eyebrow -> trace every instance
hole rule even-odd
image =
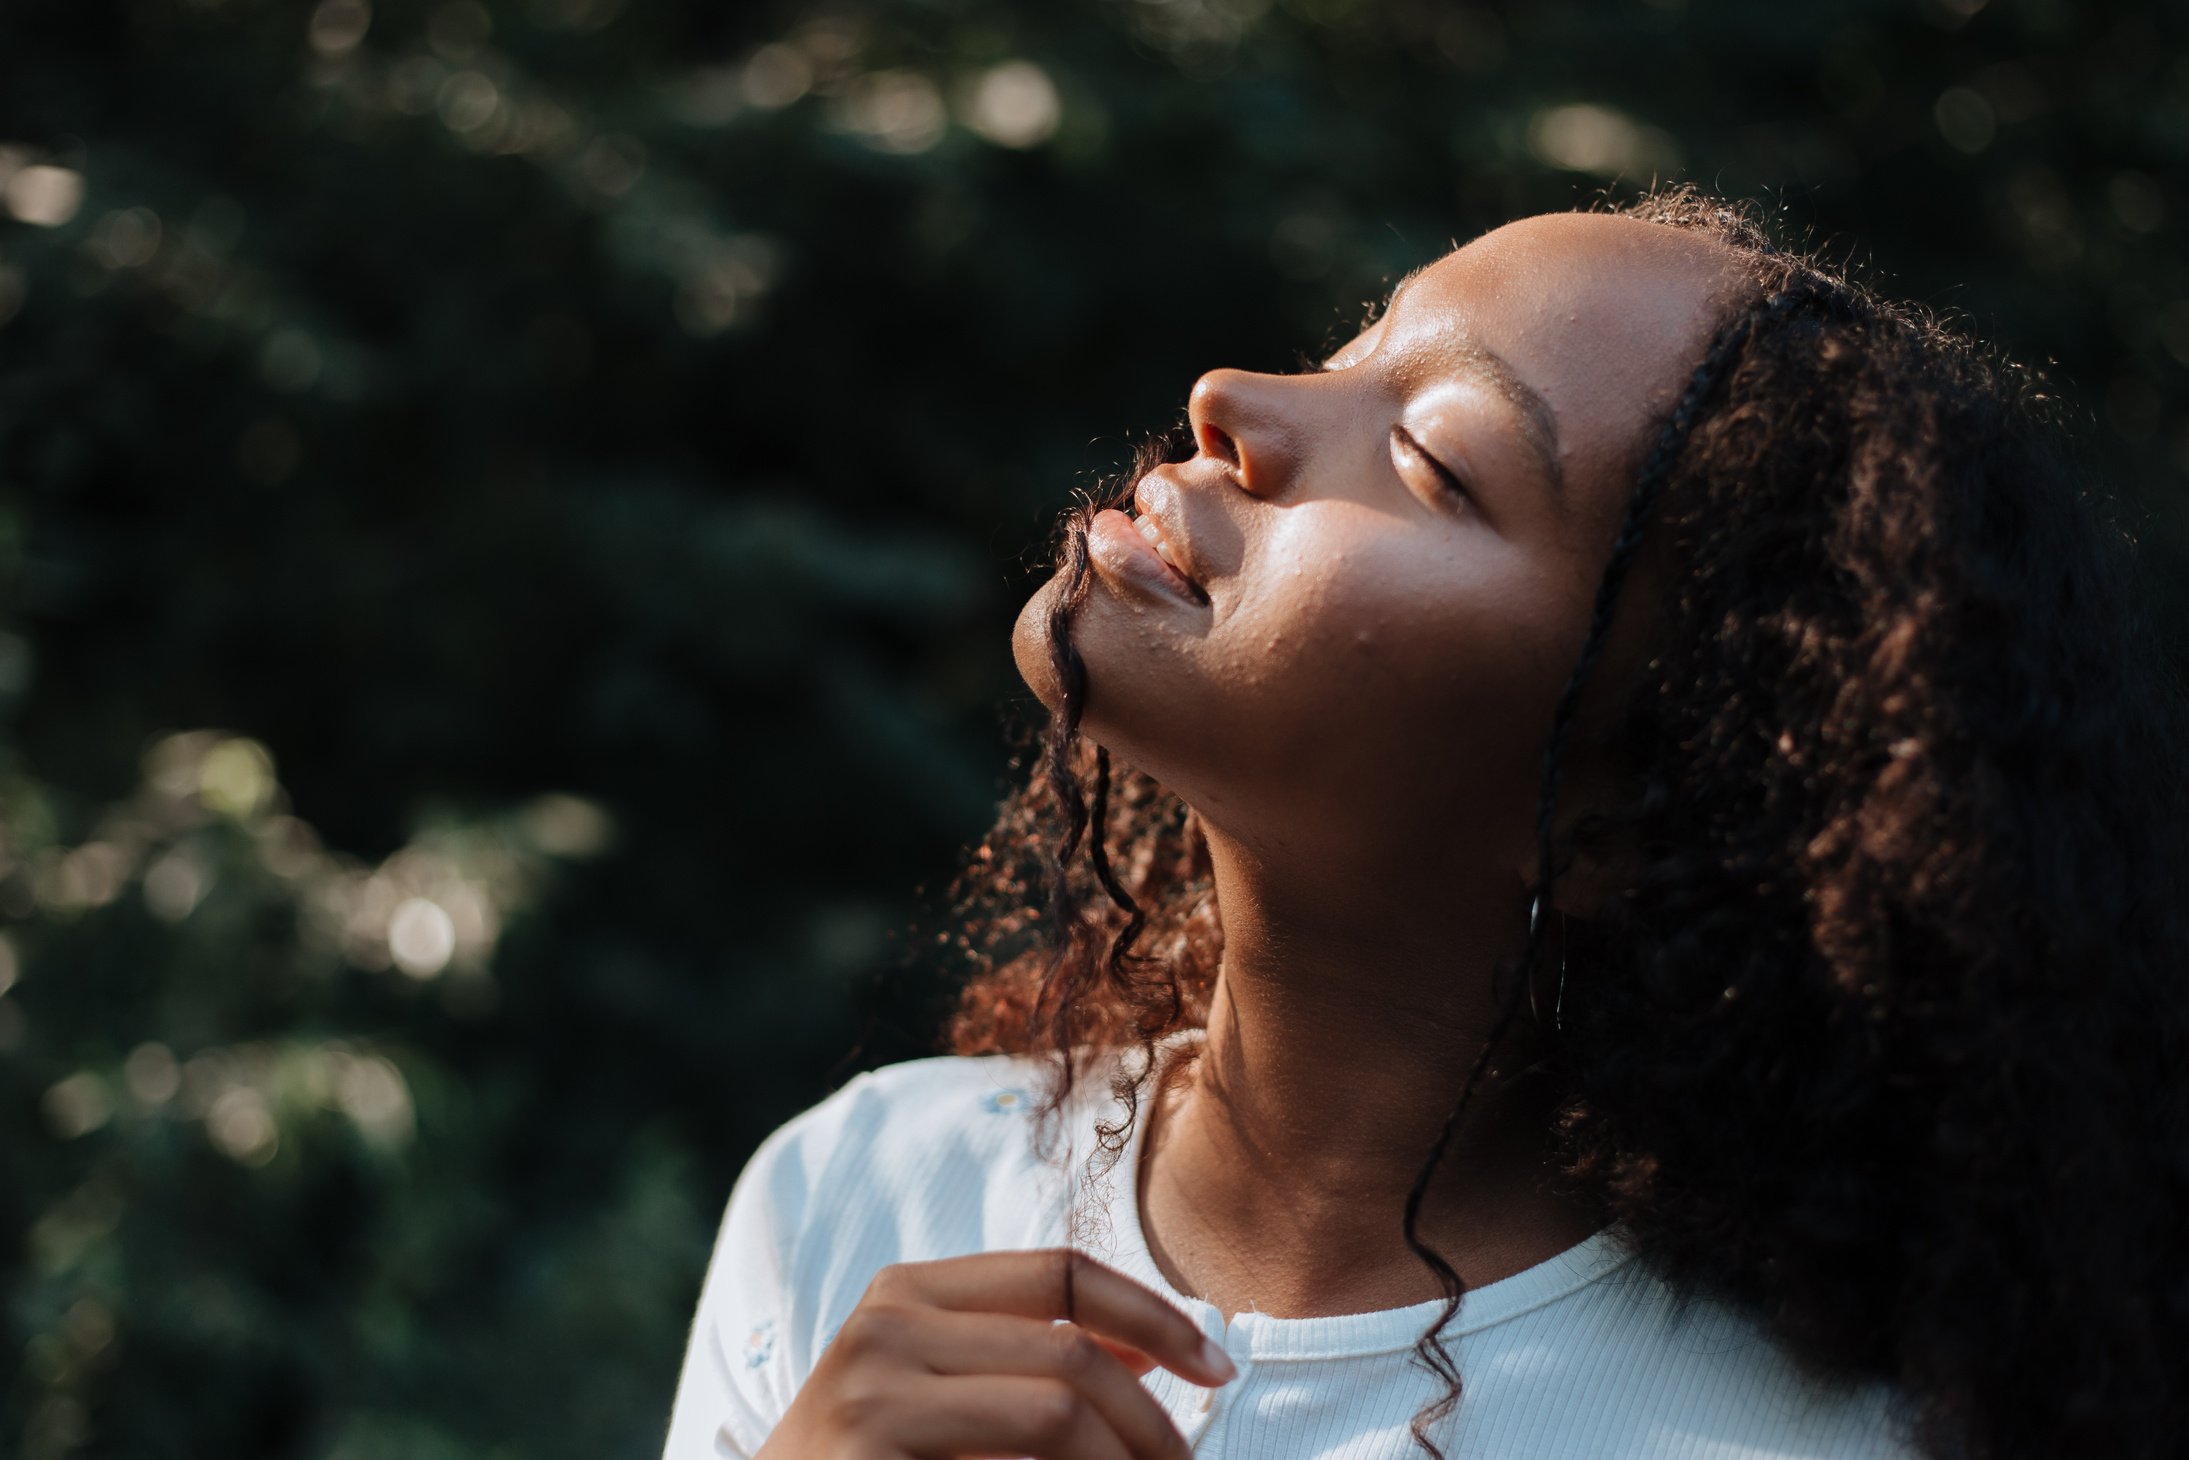
[[[1536,456],[1556,498],[1563,499],[1564,484],[1555,414],[1541,394],[1528,384],[1502,355],[1475,340],[1465,340],[1456,348],[1461,366],[1491,386],[1514,410],[1521,422],[1523,437]],[[1414,268],[1395,285],[1383,310],[1376,316],[1379,322],[1394,310],[1405,288],[1427,269],[1427,263]]]
[[[1520,377],[1507,360],[1489,348],[1470,341],[1461,347],[1462,358],[1514,408],[1522,424],[1522,434],[1537,456],[1556,496],[1563,496],[1564,486],[1555,418],[1546,400]]]

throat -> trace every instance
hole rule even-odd
[[[1191,1074],[1171,1071],[1158,1084],[1140,1115],[1147,1124],[1133,1188],[1139,1223],[1150,1257],[1174,1290],[1215,1306],[1227,1320],[1247,1310],[1279,1318],[1308,1318],[1388,1310],[1441,1299],[1447,1295],[1435,1272],[1405,1241],[1402,1213],[1421,1161],[1376,1154],[1371,1134],[1364,1131],[1363,1156],[1330,1149],[1295,1151],[1254,1139],[1197,1089]],[[1417,1236],[1452,1265],[1468,1289],[1485,1287],[1550,1259],[1592,1236],[1604,1224],[1594,1208],[1562,1192],[1549,1148],[1546,1110],[1539,1140],[1478,1142],[1446,1158],[1425,1197]]]

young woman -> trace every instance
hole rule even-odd
[[[2180,706],[2134,606],[2126,555],[2058,456],[2035,384],[1932,320],[1774,247],[1736,210],[1684,189],[1613,212],[1535,217],[1495,230],[1417,272],[1359,336],[1303,374],[1209,373],[1191,392],[1188,442],[1154,450],[1106,508],[1070,514],[1057,571],[1019,620],[1018,663],[1052,716],[1042,764],[969,863],[962,947],[974,969],[945,1056],[865,1075],[770,1138],[738,1182],[702,1298],[668,1439],[669,1459],[1020,1456],[1081,1460],[1235,1457],[2178,1457],[2189,1433],[2189,1156]]]

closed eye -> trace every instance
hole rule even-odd
[[[1410,455],[1427,465],[1450,491],[1463,498],[1469,495],[1459,477],[1432,454],[1403,425],[1394,425],[1391,430],[1391,439]]]

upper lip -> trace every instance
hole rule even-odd
[[[1190,541],[1180,527],[1181,514],[1177,509],[1175,486],[1151,473],[1136,485],[1133,502],[1135,520],[1153,523],[1162,537],[1164,552],[1175,569],[1197,591],[1205,593]]]

